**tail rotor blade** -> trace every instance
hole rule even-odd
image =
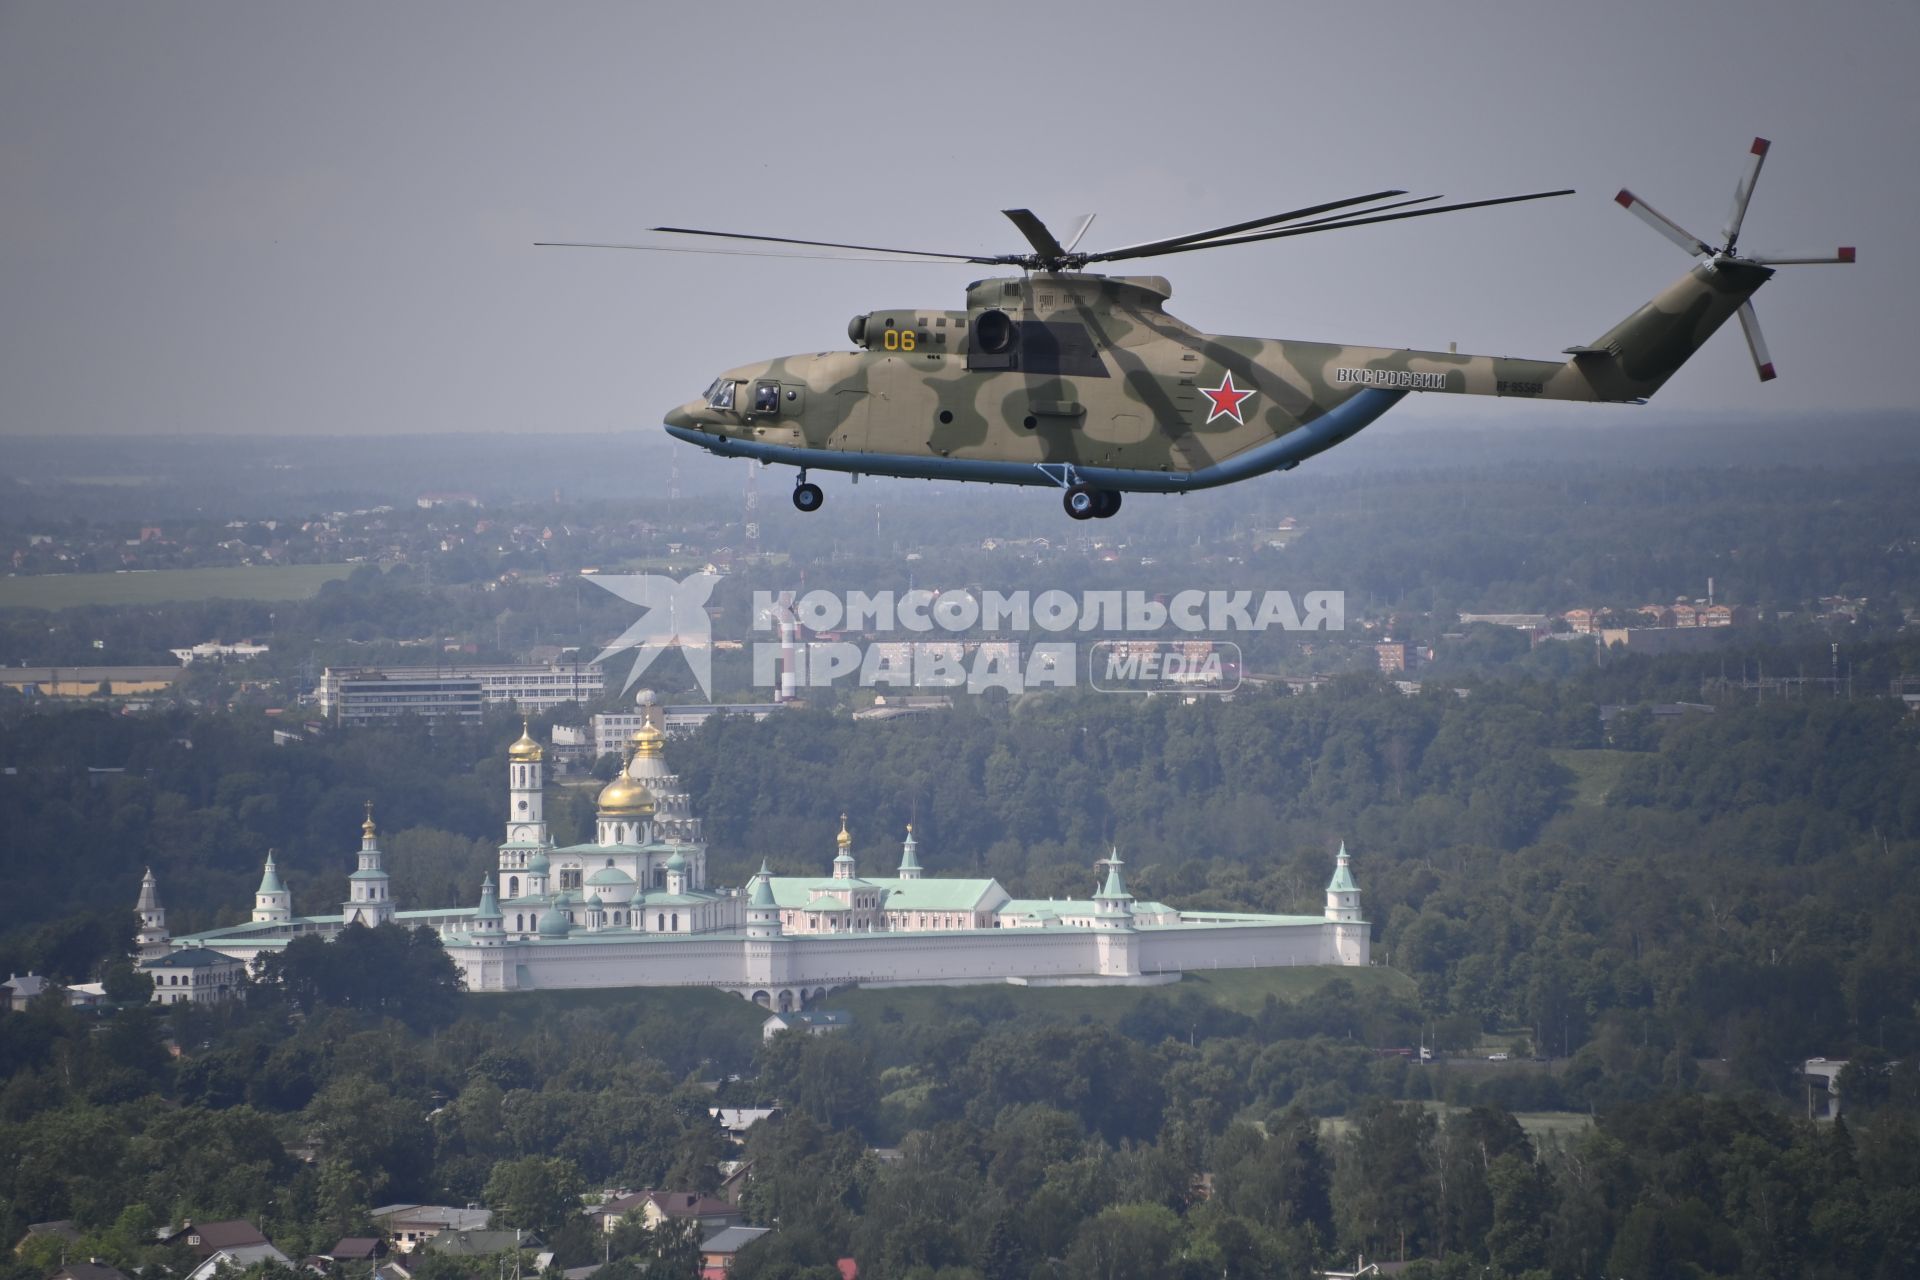
[[[1748,164],[1739,181],[1723,235],[1727,251],[1731,252],[1737,243],[1740,231],[1757,179],[1770,147],[1769,140],[1756,137],[1751,147]]]
[[[1652,227],[1663,236],[1693,256],[1709,256],[1713,250],[1691,233],[1660,213],[1628,190],[1622,189],[1615,198],[1616,202]]]
[[[1772,380],[1777,376],[1760,329],[1756,311],[1749,300],[1739,307],[1737,314],[1761,382]]]
[[[1856,262],[1856,249],[1850,245],[1838,248],[1833,256],[1752,256],[1749,260],[1766,266],[1815,264],[1852,264]]]

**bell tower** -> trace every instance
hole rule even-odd
[[[393,920],[394,908],[390,892],[390,878],[383,868],[383,855],[377,840],[377,829],[372,816],[372,802],[368,800],[362,830],[362,843],[358,856],[358,868],[350,876],[350,896],[343,908],[343,926],[359,923],[369,927],[375,927]]]
[[[544,749],[530,734],[527,724],[523,720],[523,734],[509,747],[509,811],[506,830],[506,843],[513,845],[545,846],[550,842],[543,810],[544,784]]]

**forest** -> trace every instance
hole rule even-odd
[[[1084,894],[1107,848],[1121,848],[1135,893],[1179,906],[1317,912],[1335,847],[1349,847],[1387,985],[1331,979],[1308,993],[1240,1008],[1187,985],[1145,994],[1114,1016],[1044,1014],[1006,993],[955,993],[934,1008],[863,992],[853,1032],[758,1044],[757,1017],[732,998],[696,992],[606,993],[605,1000],[463,996],[428,941],[291,949],[243,1008],[91,1017],[46,1002],[0,1019],[0,1148],[21,1152],[0,1190],[7,1225],[74,1216],[102,1255],[140,1261],[142,1225],[183,1215],[255,1217],[283,1247],[321,1248],[394,1198],[497,1201],[579,1263],[596,1247],[558,1206],[618,1185],[715,1186],[722,1158],[752,1158],[749,1218],[781,1229],[738,1259],[740,1276],[814,1276],[849,1255],[870,1275],[964,1278],[1291,1274],[1352,1255],[1417,1259],[1433,1275],[1902,1275],[1919,1268],[1920,1102],[1920,723],[1888,697],[1727,700],[1679,717],[1630,710],[1695,677],[1680,659],[1626,663],[1548,681],[1502,675],[1409,696],[1376,677],[1349,676],[1298,697],[1266,689],[1223,703],[1056,693],[871,724],[815,710],[755,722],[717,717],[667,750],[706,824],[715,880],[735,883],[764,857],[785,874],[825,868],[845,809],[864,870],[890,871],[909,820],[929,874],[991,874],[1021,895]],[[100,975],[125,950],[140,868],[153,865],[176,930],[238,919],[272,847],[301,912],[334,909],[365,799],[373,799],[401,905],[471,901],[504,817],[504,752],[518,722],[338,733],[275,747],[264,716],[79,710],[0,717],[0,815],[24,856],[13,857],[0,962],[72,982]],[[1845,1122],[1808,1124],[1799,1062],[1847,1058]],[[704,1109],[715,1101],[785,1108],[731,1154]],[[616,1240],[634,1274],[685,1256],[686,1241],[626,1230]],[[564,840],[590,820],[592,785],[557,788],[549,809]],[[1879,670],[1911,669],[1920,647],[1900,639],[1860,653]]]

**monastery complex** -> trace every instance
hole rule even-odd
[[[632,736],[622,769],[600,793],[594,842],[555,847],[543,815],[545,752],[525,731],[509,750],[505,833],[495,874],[483,879],[476,906],[403,909],[392,898],[371,806],[339,914],[297,917],[270,853],[248,923],[173,939],[150,871],[140,893],[140,960],[157,981],[155,1000],[215,999],[238,983],[242,965],[303,935],[333,936],[346,927],[392,922],[435,930],[473,992],[648,986],[716,986],[780,1012],[800,1009],[841,987],[932,984],[1147,985],[1174,982],[1187,969],[1369,964],[1369,933],[1344,845],[1327,891],[1324,916],[1179,911],[1129,894],[1118,855],[1106,859],[1104,886],[1089,900],[1017,900],[995,880],[923,876],[911,827],[889,872],[863,877],[845,817],[830,866],[821,876],[777,876],[764,866],[740,888],[711,886],[700,822],[662,756],[663,735],[655,709]]]

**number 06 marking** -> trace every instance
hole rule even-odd
[[[914,351],[916,347],[916,338],[914,332],[889,329],[884,332],[883,345],[886,350]]]

